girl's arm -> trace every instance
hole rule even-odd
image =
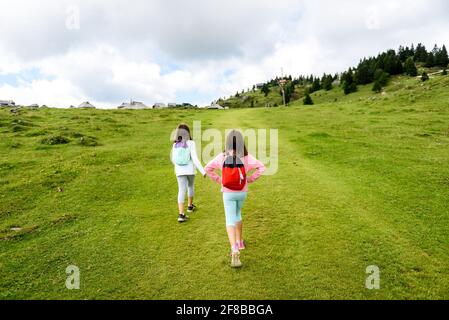
[[[255,158],[251,156],[249,156],[248,163],[248,172],[255,169],[255,171],[252,175],[247,178],[248,183],[252,183],[256,181],[263,173],[266,169],[264,164]]]
[[[205,176],[206,174],[205,170],[202,165],[197,155],[195,142],[192,139],[190,148],[191,150],[191,157],[194,164],[197,169],[201,172],[202,176]]]
[[[173,152],[174,146],[172,146],[170,153],[170,161],[171,161],[174,166],[175,164],[175,163],[173,159]]]
[[[205,169],[208,176],[214,181],[218,183],[221,183],[221,177],[214,171],[217,170],[221,170],[223,163],[223,155],[221,154],[219,155],[209,163],[206,165]]]

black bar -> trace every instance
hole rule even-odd
[[[448,301],[271,301],[267,300],[261,301],[217,301],[202,300],[198,301],[0,301],[0,307],[4,315],[8,312],[18,313],[22,316],[28,312],[34,317],[39,315],[46,316],[56,316],[60,319],[77,317],[81,318],[94,312],[105,316],[109,315],[127,319],[132,315],[140,315],[139,318],[148,319],[162,319],[166,318],[185,319],[301,319],[306,319],[318,317],[334,318],[338,316],[354,316],[360,319],[390,316],[396,314],[402,318],[409,315],[426,317],[439,311],[445,312],[449,305]]]

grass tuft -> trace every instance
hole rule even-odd
[[[69,139],[63,136],[50,136],[52,137],[48,137],[41,140],[41,144],[48,145],[58,145],[67,144],[71,141]]]

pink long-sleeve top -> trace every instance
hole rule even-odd
[[[222,192],[248,192],[248,184],[254,182],[262,175],[265,170],[264,164],[251,155],[249,154],[242,158],[247,174],[247,182],[244,188],[240,191],[231,190],[222,186]],[[217,174],[216,170],[221,171],[225,160],[226,154],[222,153],[219,155],[209,163],[206,165],[205,169],[208,176],[214,181],[221,184],[221,176]],[[256,170],[250,176],[249,173],[253,170]]]

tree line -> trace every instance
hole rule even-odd
[[[397,51],[391,49],[380,53],[376,56],[361,59],[356,68],[351,67],[346,71],[340,74],[331,75],[326,73],[319,77],[312,75],[307,76],[301,75],[295,78],[290,75],[282,78],[277,77],[266,82],[259,88],[266,97],[274,87],[279,89],[279,84],[280,80],[285,80],[284,91],[286,103],[289,103],[297,85],[306,87],[304,104],[312,104],[310,94],[321,89],[330,90],[336,85],[340,86],[346,95],[356,91],[358,85],[365,85],[373,83],[373,91],[378,92],[382,91],[382,88],[387,85],[390,76],[397,75],[407,75],[413,77],[418,76],[418,65],[428,68],[439,67],[444,69],[443,74],[447,73],[446,69],[449,63],[449,57],[445,44],[441,48],[436,45],[429,52],[424,45],[420,43],[416,47],[412,44],[411,46],[400,46]],[[429,78],[425,72],[422,76],[423,81]],[[253,92],[257,89],[254,85]],[[281,89],[278,93],[282,95]]]
[[[428,68],[436,67],[447,68],[449,61],[448,53],[444,44],[440,49],[436,44],[432,51],[427,51],[424,45],[420,44],[415,48],[413,44],[411,47],[406,47],[400,46],[398,52],[394,50],[389,50],[379,54],[375,57],[363,58],[355,69],[350,69],[342,74],[341,81],[344,92],[348,94],[357,90],[357,85],[363,85],[373,83],[373,91],[380,92],[382,88],[386,85],[390,76],[395,75],[400,75],[404,74],[414,77],[418,75],[417,62]]]

